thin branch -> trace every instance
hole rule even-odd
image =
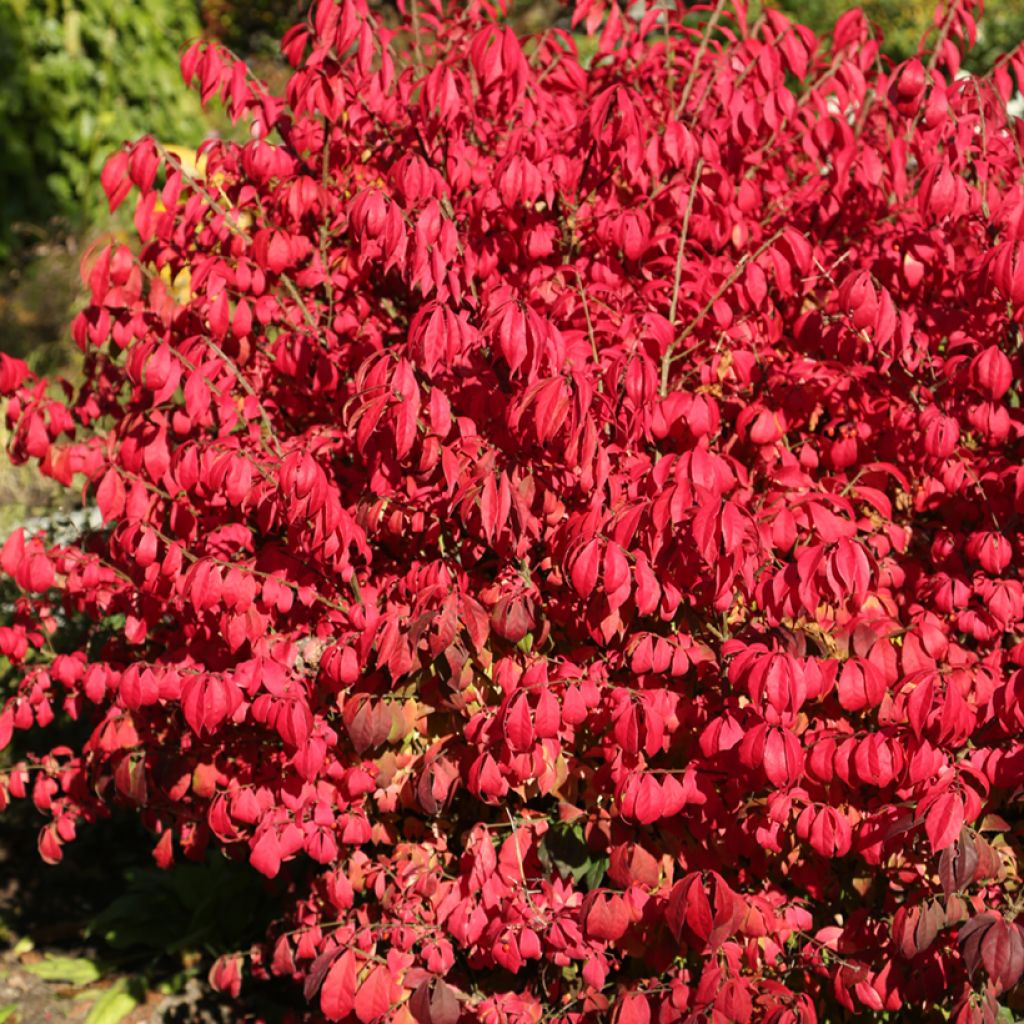
[[[662,369],[662,379],[667,382],[668,366],[685,353],[675,354],[677,348],[697,327],[716,302],[739,278],[749,263],[759,258],[784,232],[780,228],[752,254],[746,252],[732,272],[668,348],[663,356]],[[693,351],[689,348],[686,352]]]
[[[670,305],[669,320],[674,333],[677,322],[678,301],[681,285],[681,276],[684,252],[688,236],[688,229],[695,197],[704,166],[703,157],[699,157],[696,164],[680,234],[674,270],[673,291]],[[672,348],[671,344],[662,359],[660,389],[660,393],[663,398],[667,393],[669,362],[668,356]]]
[[[676,108],[675,116],[678,118],[684,110],[696,80],[697,73],[710,41],[710,37],[722,15],[728,0],[719,0],[707,23],[704,32],[685,84],[681,98]]]

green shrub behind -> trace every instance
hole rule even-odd
[[[885,52],[894,59],[902,60],[916,53],[921,36],[933,23],[935,5],[932,0],[770,0],[770,5],[784,10],[792,17],[823,33],[828,33],[838,17],[853,7],[862,7],[869,18],[884,30]],[[976,72],[985,72],[1000,54],[1016,47],[1024,38],[1024,4],[1019,0],[986,0],[984,17],[980,20],[977,44],[965,58],[964,67]]]
[[[185,89],[178,70],[179,46],[200,32],[194,4],[183,0],[0,0],[0,133],[6,155],[0,165],[0,259],[9,255],[17,234],[29,237],[57,217],[75,231],[91,224],[105,205],[98,178],[106,156],[124,140],[150,131],[168,142],[194,145],[202,136],[204,123],[194,96]]]

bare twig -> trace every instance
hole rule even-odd
[[[684,253],[687,240],[689,223],[697,190],[704,167],[703,156],[697,160],[680,234],[674,270],[673,291],[670,305],[669,320],[674,333],[677,321],[678,301],[681,284],[681,276]],[[660,389],[660,394],[664,397],[667,393],[669,361],[668,356],[672,349],[671,344],[662,359]]]
[[[692,64],[679,102],[676,108],[675,116],[678,118],[684,110],[696,80],[697,73],[710,41],[710,37],[722,15],[728,0],[718,0],[716,6],[708,20],[700,43]]]
[[[738,279],[749,263],[758,258],[783,234],[780,228],[752,254],[746,252],[732,272],[668,348],[663,356],[662,365],[662,380],[664,384],[663,394],[667,393],[667,378],[669,366],[680,356],[675,353],[678,347],[697,327],[716,302]]]

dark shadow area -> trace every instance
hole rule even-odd
[[[226,951],[245,951],[262,938],[275,915],[274,888],[244,862],[233,862],[214,852],[202,863],[179,863],[166,871],[154,867],[151,856],[152,840],[129,812],[116,812],[111,818],[82,828],[78,839],[64,847],[64,860],[51,866],[40,860],[35,841],[42,820],[27,801],[17,801],[0,816],[0,937],[8,948],[29,938],[35,951],[49,957],[74,957],[92,961],[103,978],[130,980],[153,1004],[154,1019],[167,1024],[231,1024],[256,1012],[269,1023],[302,1008],[300,989],[286,983],[257,983],[248,978],[239,1003],[218,995],[208,984],[206,974],[215,956]]]

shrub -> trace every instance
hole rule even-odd
[[[404,31],[385,31],[360,0],[321,0],[281,44],[294,70],[285,97],[273,96],[215,45],[190,47],[183,76],[251,127],[247,143],[209,141],[195,174],[150,139],[118,151],[102,175],[112,207],[135,191],[136,246],[110,245],[85,268],[92,303],[72,324],[86,370],[78,393],[53,389],[2,358],[12,455],[95,501],[105,525],[61,545],[18,531],[4,543],[0,564],[21,591],[0,634],[13,690],[0,717],[0,744],[13,748],[2,791],[47,815],[38,848],[55,861],[80,828],[117,803],[138,808],[162,866],[218,846],[287,893],[267,940],[213,965],[214,983],[237,993],[245,975],[294,977],[316,1014],[333,1021],[836,1021],[855,1011],[918,1020],[990,1021],[1014,995],[1024,964],[1019,888],[1024,613],[1019,321],[1024,307],[1023,127],[1004,113],[1023,60],[1008,56],[987,79],[955,77],[976,25],[969,2],[946,9],[923,57],[889,68],[859,11],[841,17],[829,43],[772,11],[753,21],[720,2],[702,30],[685,28],[679,12],[578,3],[573,16],[600,39],[585,71],[566,31],[520,40],[490,3],[411,6]],[[78,740],[47,748],[60,720],[73,718]]]

